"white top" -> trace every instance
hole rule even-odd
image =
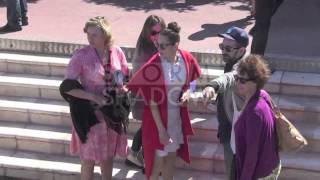
[[[167,106],[168,108],[168,124],[167,131],[172,141],[164,147],[164,152],[175,152],[180,146],[183,142],[182,125],[180,113],[180,107],[177,103],[181,96],[182,88],[185,83],[186,79],[186,68],[185,63],[181,55],[177,54],[178,59],[176,63],[172,63],[164,59],[161,59],[162,67],[165,80],[168,102]]]
[[[232,93],[232,100],[234,112],[232,124],[231,138],[230,142],[231,148],[233,152],[233,154],[237,154],[236,153],[235,137],[234,126],[239,118],[241,114],[242,111],[240,109],[239,111],[235,102],[234,93]]]

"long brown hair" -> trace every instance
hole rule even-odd
[[[155,49],[153,42],[151,42],[149,38],[152,30],[152,27],[158,24],[164,29],[166,25],[165,24],[164,19],[156,15],[150,15],[146,19],[141,32],[138,39],[136,46],[138,53],[141,53],[141,51],[147,51]]]

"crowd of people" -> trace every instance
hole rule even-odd
[[[92,180],[94,165],[100,165],[102,178],[112,180],[113,159],[117,155],[126,159],[126,164],[133,165],[143,169],[147,179],[156,180],[161,176],[165,180],[174,180],[176,158],[180,158],[190,164],[188,136],[193,135],[188,106],[190,95],[195,89],[196,81],[201,75],[201,70],[197,60],[190,52],[180,49],[180,33],[181,28],[177,22],[166,23],[162,18],[156,15],[150,15],[146,19],[137,41],[132,63],[134,67],[130,73],[126,58],[121,48],[113,44],[113,39],[110,25],[104,17],[95,17],[86,22],[84,28],[89,44],[85,47],[76,51],[72,57],[67,69],[65,79],[60,88],[64,97],[68,100],[73,122],[72,135],[70,147],[71,153],[79,156],[81,160],[81,180]],[[249,35],[245,30],[238,27],[231,27],[225,32],[217,35],[223,39],[219,45],[225,65],[224,74],[213,80],[202,90],[204,104],[208,105],[216,95],[218,119],[219,123],[218,132],[218,137],[224,148],[224,158],[226,162],[226,170],[229,180],[276,180],[280,174],[281,164],[277,147],[277,138],[275,130],[275,119],[269,102],[271,98],[263,88],[271,73],[267,63],[263,58],[264,51],[259,48],[251,47],[252,51],[248,54]],[[130,94],[133,118],[142,122],[141,126],[135,134],[131,148],[127,147],[126,123],[122,123],[129,118],[120,115],[116,117],[104,112],[103,107],[111,104],[126,112],[126,107],[120,106],[116,98],[112,98],[111,91],[118,96]],[[257,19],[256,24],[251,31],[255,42],[255,35],[265,30]],[[260,5],[256,0],[254,15],[259,15]],[[81,111],[82,115],[76,115]],[[86,121],[78,120],[86,118]]]

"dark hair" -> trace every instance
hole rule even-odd
[[[249,55],[249,56],[239,62],[238,71],[241,75],[246,74],[247,74],[249,79],[253,79],[254,81],[257,85],[257,89],[262,89],[262,88],[268,80],[270,76],[270,71],[268,65],[262,57],[258,55]]]
[[[140,34],[137,42],[136,47],[138,50],[139,51],[147,51],[150,49],[156,49],[154,46],[153,42],[150,41],[149,38],[150,35],[152,30],[152,27],[158,24],[160,24],[163,30],[165,28],[165,24],[164,19],[156,15],[150,15],[146,19]]]
[[[175,43],[180,42],[180,37],[179,33],[181,29],[179,25],[178,26],[177,22],[172,22],[168,24],[167,28],[164,29],[160,34],[168,38],[168,40],[170,43],[170,44],[174,45]]]

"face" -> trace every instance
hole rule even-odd
[[[222,43],[220,44],[219,45],[220,50],[221,48],[223,59],[223,61],[226,63],[232,62],[239,59],[243,54],[244,53],[244,49],[239,47],[239,46],[236,41],[230,39],[224,38]]]
[[[162,28],[160,24],[155,24],[157,25],[154,25],[151,29],[149,38],[151,42],[155,43],[158,39],[159,37],[159,35],[162,30]]]
[[[162,35],[159,35],[158,41],[156,42],[156,46],[159,52],[162,57],[167,58],[171,57],[175,55],[178,47],[178,43],[174,44],[171,44],[168,40],[168,38]]]
[[[256,84],[254,80],[249,78],[247,74],[241,74],[238,72],[235,76],[237,91],[238,94],[244,96],[249,93],[256,90]]]
[[[87,37],[89,44],[95,48],[104,48],[106,43],[106,38],[104,34],[101,29],[97,27],[91,26],[92,27],[88,27],[87,32]]]

